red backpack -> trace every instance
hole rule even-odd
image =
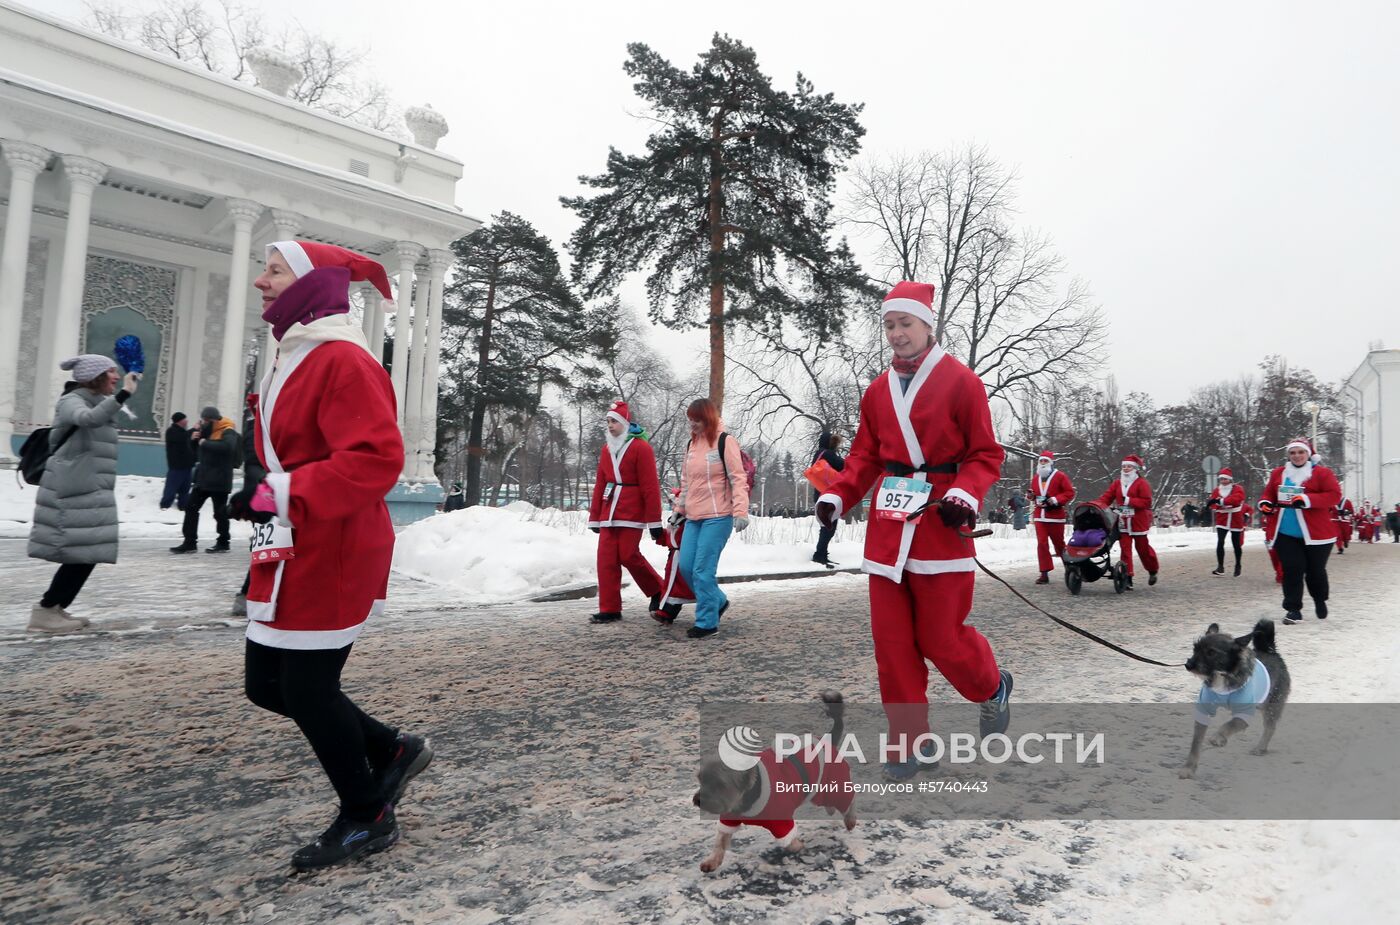
[[[740,454],[748,489],[751,495],[754,488],[756,479],[756,466],[749,455],[741,447]],[[725,477],[726,485],[729,486],[729,474],[725,460],[725,443],[728,436],[726,432],[722,432],[719,437],[717,449]]]

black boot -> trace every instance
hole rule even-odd
[[[1240,577],[1242,568],[1241,561],[1238,557],[1234,565],[1234,571],[1233,573],[1234,577]]]
[[[210,547],[205,550],[206,553],[224,553],[230,551],[230,545],[228,541],[224,540],[219,540],[214,546]]]
[[[177,546],[170,547],[169,552],[176,554],[181,554],[195,552],[198,548],[196,542],[187,541]]]
[[[1318,619],[1327,619],[1329,611],[1326,602],[1315,602],[1315,612]]]
[[[1150,587],[1156,584],[1158,580],[1158,572],[1150,572],[1148,583]]]
[[[396,748],[394,756],[379,777],[381,791],[387,803],[394,807],[400,802],[409,782],[429,765],[434,756],[430,743],[422,737],[400,732],[396,738]]]
[[[1302,617],[1300,611],[1292,610],[1287,612],[1287,613],[1283,620],[1283,623],[1289,625],[1298,623],[1302,621]]]
[[[597,624],[602,624],[616,622],[622,620],[622,614],[619,612],[601,612],[593,614],[590,618],[590,623]]]
[[[321,836],[295,853],[292,860],[293,867],[299,871],[308,871],[342,864],[363,855],[384,850],[396,843],[400,835],[393,809],[387,805],[373,822],[354,822],[341,814]]]
[[[1041,571],[1038,579],[1034,583],[1038,585],[1044,585],[1049,584],[1049,572]]]

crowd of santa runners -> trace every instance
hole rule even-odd
[[[372,717],[340,690],[340,674],[364,627],[384,610],[395,535],[384,499],[404,467],[392,382],[349,315],[348,286],[365,280],[391,299],[386,270],[370,258],[328,244],[283,240],[267,247],[265,269],[256,281],[278,350],[251,404],[250,465],[227,513],[255,524],[246,587],[245,695],[253,705],[291,720],[312,749],[338,799],[331,827],[292,855],[294,868],[310,871],[389,847],[400,837],[394,809],[434,755],[427,740]],[[908,780],[927,764],[910,746],[928,731],[929,665],[979,710],[982,736],[1008,729],[1014,680],[989,640],[967,621],[973,608],[977,526],[983,502],[1000,478],[1005,454],[994,433],[986,390],[974,372],[935,342],[933,285],[908,281],[895,284],[878,308],[890,354],[889,367],[865,389],[848,454],[836,434],[824,433],[808,471],[820,537],[813,559],[829,566],[828,546],[840,523],[860,510],[867,520],[863,559],[877,679],[892,742],[907,745],[883,770],[891,780]],[[730,537],[748,526],[753,465],[711,401],[699,397],[685,409],[689,435],[677,485],[663,490],[647,432],[623,399],[608,406],[587,523],[597,536],[598,609],[588,619],[600,627],[624,627],[624,570],[651,620],[670,626],[690,604],[695,615],[685,637],[696,641],[717,635],[730,604],[717,576]],[[117,561],[114,416],[139,385],[139,376],[120,380],[110,358],[89,354],[64,362],[77,381],[57,406],[28,554],[60,565],[40,607],[65,608],[97,564]],[[1245,566],[1243,536],[1257,507],[1281,590],[1286,624],[1302,621],[1305,589],[1318,619],[1328,617],[1327,557],[1355,540],[1375,543],[1383,517],[1370,502],[1353,505],[1307,439],[1294,439],[1254,504],[1225,468],[1205,507],[1218,535],[1215,576],[1240,575]],[[1079,550],[1120,558],[1114,573],[1122,591],[1158,583],[1159,561],[1151,541],[1154,501],[1149,468],[1139,454],[1126,454],[1113,478],[1080,494],[1075,478],[1049,448],[1040,455],[1023,497],[1034,527],[1041,586]],[[654,569],[641,549],[648,540],[667,549],[665,570]],[[392,687],[374,687],[371,696],[392,699]],[[1400,542],[1399,504],[1390,528]]]

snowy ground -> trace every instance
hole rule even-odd
[[[179,631],[206,602],[220,599],[238,572],[229,556],[169,557],[150,541],[127,545],[122,566],[99,570],[86,596],[94,618],[126,619],[143,598],[163,614],[145,633],[42,641],[0,639],[0,684],[11,745],[0,752],[0,795],[11,814],[0,848],[0,920],[28,922],[921,922],[1292,922],[1397,920],[1389,876],[1400,849],[1400,822],[863,822],[853,833],[813,822],[804,852],[786,857],[749,832],[739,837],[719,873],[699,873],[714,827],[690,809],[698,701],[761,697],[798,703],[831,686],[864,703],[877,699],[862,577],[737,585],[720,636],[697,643],[631,615],[618,626],[589,627],[578,603],[441,607],[400,578],[392,610],[357,644],[346,673],[346,689],[372,713],[433,736],[440,756],[401,806],[402,844],[361,864],[311,877],[288,877],[286,856],[330,819],[329,791],[294,729],[241,699],[241,630]],[[1240,630],[1277,611],[1277,591],[1261,551],[1249,549],[1242,579],[1211,577],[1213,555],[1181,548],[1164,556],[1161,584],[1120,596],[1099,585],[1072,599],[1060,584],[1033,588],[1034,569],[1007,565],[1004,575],[1059,614],[1164,661],[1184,658],[1192,639],[1210,619]],[[1333,619],[1280,628],[1280,648],[1293,670],[1295,701],[1367,702],[1399,699],[1400,545],[1358,546],[1333,562]],[[1086,644],[980,578],[975,620],[1016,675],[1020,702],[1182,702],[1195,688],[1184,671],[1142,666]],[[21,542],[0,542],[0,605],[26,610],[49,571],[16,557]],[[1286,718],[1270,759],[1289,762]],[[935,681],[935,701],[954,696]]]

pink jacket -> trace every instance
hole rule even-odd
[[[702,520],[728,516],[747,516],[749,500],[748,484],[737,441],[731,433],[725,440],[725,461],[729,475],[729,487],[724,484],[724,468],[718,459],[717,442],[711,443],[701,438],[695,439],[691,444],[682,468],[680,503],[687,520]]]

